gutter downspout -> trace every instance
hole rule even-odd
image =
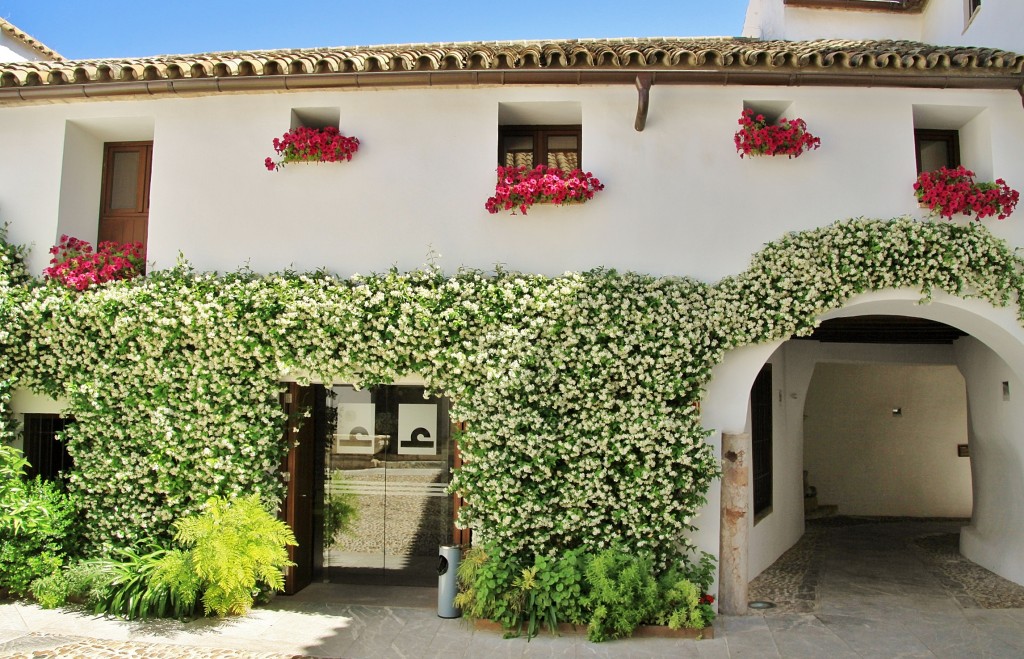
[[[650,89],[653,82],[653,76],[649,74],[645,75],[638,75],[635,80],[635,84],[638,91],[638,104],[636,117],[634,127],[637,132],[642,132],[645,128],[649,107],[649,101]]]

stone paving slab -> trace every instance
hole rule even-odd
[[[1024,657],[1024,608],[982,608],[993,604],[1014,605],[1013,589],[981,594],[989,577],[965,584],[947,574],[959,559],[951,555],[948,537],[914,544],[915,539],[956,532],[956,522],[880,521],[844,525],[833,521],[811,542],[793,548],[805,555],[780,562],[776,569],[793,572],[773,581],[780,596],[798,600],[781,586],[813,591],[813,611],[787,611],[783,606],[763,614],[718,617],[713,640],[634,638],[595,644],[578,635],[504,639],[500,632],[479,631],[465,621],[439,619],[432,607],[373,605],[366,592],[356,591],[350,600],[344,587],[313,586],[305,597],[280,598],[242,618],[130,622],[73,611],[47,611],[28,603],[0,603],[0,658],[106,658],[163,659],[170,657],[209,659],[312,657],[370,658],[587,657],[668,657],[726,659],[738,657],[822,658],[869,657]],[[402,590],[381,590],[386,601],[429,603],[430,599]]]
[[[230,649],[210,649],[173,645],[74,637],[32,633],[4,643],[0,643],[0,657],[11,659],[83,658],[112,659],[132,658],[145,659],[303,659],[303,655],[284,654],[269,652],[254,652]]]

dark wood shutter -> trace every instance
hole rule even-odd
[[[298,545],[288,548],[289,559],[296,564],[286,569],[284,594],[293,595],[311,583],[312,579],[314,556],[313,510],[314,499],[315,424],[312,418],[304,418],[302,411],[312,404],[312,387],[301,387],[294,383],[289,383],[287,392],[282,395],[282,405],[288,417],[284,440],[289,448],[283,467],[288,476],[286,494],[283,507],[284,518],[295,534]]]
[[[755,516],[766,510],[772,506],[772,460],[773,428],[772,405],[772,364],[765,364],[756,379],[751,391],[752,460],[754,511]]]

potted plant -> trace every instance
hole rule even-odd
[[[556,167],[539,165],[535,168],[498,166],[497,171],[498,178],[495,189],[495,195],[486,200],[485,207],[489,213],[494,214],[502,210],[520,210],[525,216],[529,207],[536,203],[566,204],[581,203],[593,198],[595,192],[604,189],[604,185],[589,172],[584,172],[578,169],[567,172]]]
[[[266,158],[264,163],[269,172],[281,169],[288,163],[311,162],[331,162],[350,161],[354,153],[358,151],[360,141],[356,138],[342,135],[338,128],[329,126],[321,129],[301,126],[286,132],[282,137],[273,139],[273,148],[280,158],[276,161],[270,157]]]
[[[755,115],[753,109],[744,109],[738,122],[741,127],[734,135],[734,142],[740,157],[765,155],[769,156],[784,155],[790,158],[796,158],[806,151],[819,148],[821,139],[808,132],[805,121],[799,118],[792,120],[781,119],[777,124],[769,124],[763,114]]]
[[[915,195],[922,207],[929,208],[932,214],[951,219],[956,214],[973,215],[978,219],[994,216],[1001,220],[1009,216],[1013,211],[1019,198],[1019,193],[1008,186],[1003,179],[997,179],[993,182],[978,182],[974,181],[975,173],[961,165],[953,169],[943,167],[936,171],[921,173],[914,184]]]

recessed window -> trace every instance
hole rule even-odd
[[[518,126],[501,126],[499,133],[499,150],[498,159],[499,165],[510,167],[524,167],[533,168],[541,164],[569,171],[580,168],[582,127],[578,125],[559,126],[537,125]]]
[[[979,11],[981,6],[981,0],[965,0],[965,28]]]
[[[960,165],[959,133],[955,130],[915,129],[915,143],[917,172],[934,171],[943,167],[954,168]]]
[[[29,464],[27,474],[31,479],[37,476],[48,481],[66,481],[66,474],[73,464],[64,443],[58,436],[73,420],[53,414],[24,414],[24,455]]]

